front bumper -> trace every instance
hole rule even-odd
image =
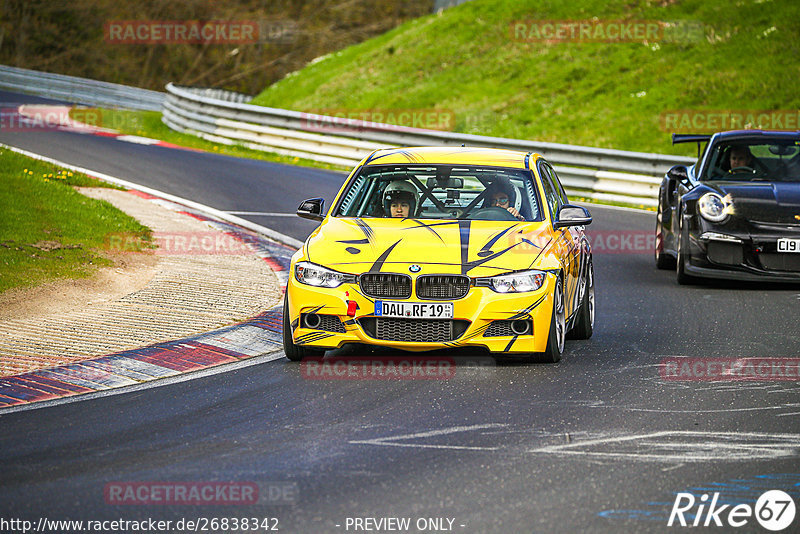
[[[294,342],[308,347],[330,349],[353,343],[382,346],[411,351],[424,351],[460,347],[482,347],[496,353],[528,353],[545,351],[552,315],[555,275],[548,274],[542,287],[535,291],[525,293],[499,294],[486,287],[472,287],[464,298],[453,300],[454,314],[452,329],[453,338],[445,341],[404,341],[419,329],[441,325],[403,323],[412,320],[400,319],[392,324],[389,336],[403,339],[379,339],[375,322],[384,319],[374,316],[374,298],[363,295],[357,284],[345,284],[333,289],[304,285],[291,278],[287,286],[289,317]],[[530,320],[531,330],[523,335],[505,335],[494,321],[518,320]],[[315,328],[308,328],[301,320],[301,314],[313,313],[326,318]],[[420,301],[414,297],[407,299],[382,299],[387,300],[430,304],[438,301]],[[355,301],[355,316],[348,316],[348,301]],[[441,321],[433,318],[420,321]]]
[[[749,232],[734,232],[705,228],[691,232],[688,237],[689,248],[684,267],[686,273],[695,276],[747,281],[763,281],[800,282],[800,253],[778,253],[777,242],[779,238],[800,238],[797,232],[780,230],[756,234]]]

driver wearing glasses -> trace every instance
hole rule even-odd
[[[512,198],[504,188],[495,186],[489,189],[489,207],[499,207],[508,211],[519,220],[524,220],[524,217],[520,214],[518,210],[511,205]]]

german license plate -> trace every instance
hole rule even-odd
[[[800,253],[800,239],[782,238],[777,240],[777,251],[780,252],[796,253]]]
[[[453,302],[446,303],[438,302],[434,303],[416,302],[405,302],[383,301],[377,300],[375,303],[374,315],[382,317],[399,318],[445,319],[453,319]]]

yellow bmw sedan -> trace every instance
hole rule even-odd
[[[478,346],[498,355],[526,357],[538,361],[559,362],[567,338],[586,339],[592,335],[595,311],[594,282],[591,248],[583,228],[592,221],[586,208],[570,205],[553,167],[538,154],[488,148],[420,147],[376,150],[354,168],[326,213],[323,199],[314,198],[301,202],[296,215],[322,222],[292,258],[283,312],[283,339],[285,355],[291,360],[321,356],[324,351],[348,344],[366,344],[412,351]]]

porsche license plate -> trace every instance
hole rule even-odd
[[[374,314],[381,317],[400,318],[444,319],[453,319],[453,303],[446,303],[438,302],[434,303],[416,302],[402,302],[384,301],[376,300]]]
[[[800,253],[800,239],[782,238],[777,240],[777,251],[780,252],[796,253]]]

